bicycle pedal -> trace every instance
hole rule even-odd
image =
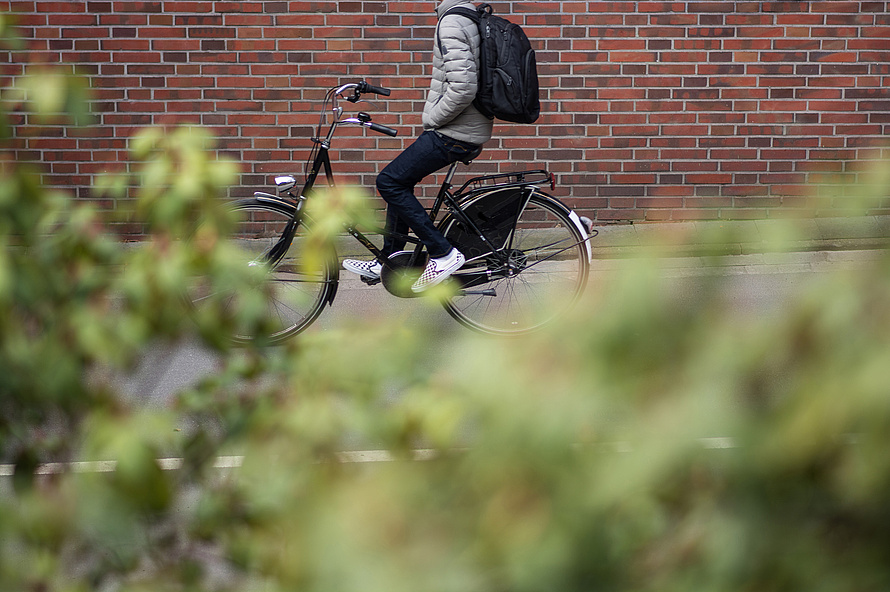
[[[361,281],[367,285],[372,286],[373,286],[380,283],[382,279],[378,278],[369,278],[364,276],[360,276]]]

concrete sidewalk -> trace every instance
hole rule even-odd
[[[887,254],[881,249],[864,249],[862,250],[781,252],[743,254],[739,255],[658,257],[658,268],[663,276],[679,278],[703,275],[740,276],[750,276],[774,274],[800,274],[822,272],[840,269],[851,269],[872,265]],[[632,257],[617,257],[604,259],[594,259],[591,264],[591,278],[595,273],[622,271]]]

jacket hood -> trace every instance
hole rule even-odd
[[[475,9],[475,5],[467,0],[442,0],[439,4],[436,9],[437,17],[441,18],[443,14],[452,8],[459,5],[464,5],[470,8]]]

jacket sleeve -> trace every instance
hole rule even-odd
[[[458,15],[449,15],[440,22],[439,33],[444,77],[442,93],[428,114],[428,123],[434,128],[444,126],[461,113],[472,103],[476,96],[478,83],[476,55],[478,51],[478,46],[475,51],[467,27],[462,25],[467,19]],[[476,24],[469,21],[474,29]]]

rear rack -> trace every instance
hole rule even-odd
[[[549,184],[552,192],[555,188],[555,179],[552,173],[545,170],[528,170],[528,171],[505,173],[475,177],[470,179],[457,191],[456,195],[463,195],[467,189],[472,192],[484,189],[495,188],[518,187]]]

